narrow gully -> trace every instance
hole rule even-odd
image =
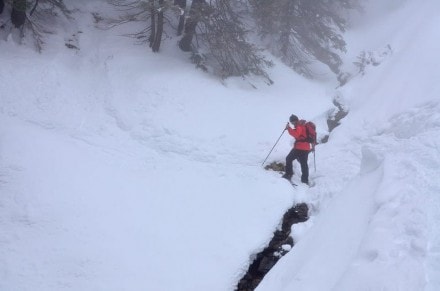
[[[237,284],[235,291],[253,291],[259,284],[267,273],[273,268],[280,258],[290,251],[294,244],[293,238],[290,235],[292,225],[298,223],[304,222],[308,220],[308,206],[304,203],[300,203],[289,209],[283,216],[281,229],[277,229],[274,233],[269,245],[256,255],[254,260],[250,265],[247,271]],[[347,116],[348,112],[340,102],[337,95],[332,102],[336,107],[328,112],[327,120],[328,130],[329,134],[321,138],[320,143],[325,143],[328,141],[329,135],[337,126],[339,126],[342,119]],[[266,170],[272,170],[280,172],[284,171],[284,164],[275,162],[273,162],[265,167]]]
[[[292,225],[298,223],[307,221],[308,217],[308,206],[304,202],[299,204],[295,205],[286,212],[283,216],[281,227],[281,229],[277,229],[274,233],[272,238],[267,247],[264,248],[260,253],[256,254],[254,261],[250,265],[247,271],[237,285],[235,291],[253,291],[281,257],[288,253],[294,244],[293,238],[290,235]]]

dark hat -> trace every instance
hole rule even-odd
[[[296,115],[292,114],[289,119],[290,122],[293,123],[298,121],[299,119]]]

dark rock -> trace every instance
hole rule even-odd
[[[278,162],[273,162],[269,164],[264,167],[267,170],[271,170],[279,172],[283,172],[285,168],[285,165],[282,163],[280,162],[276,163]]]
[[[296,223],[300,222],[303,222],[307,220],[308,218],[308,207],[306,203],[302,203],[297,205],[296,205],[294,209],[295,209],[295,212],[299,221]]]
[[[79,48],[78,47],[74,45],[69,43],[65,43],[65,46],[70,49],[74,49],[79,50]]]
[[[340,102],[336,99],[335,100],[334,98],[333,103],[336,107],[334,111],[331,112],[327,120],[328,130],[330,132],[335,128],[340,125],[340,122],[343,118],[347,116],[348,112]]]

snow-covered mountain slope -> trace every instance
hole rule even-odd
[[[440,286],[440,230],[439,226],[440,210],[439,184],[440,154],[440,80],[438,52],[440,48],[440,23],[439,4],[435,1],[402,1],[400,6],[386,17],[356,28],[351,34],[353,46],[380,50],[389,44],[393,52],[376,67],[368,67],[365,75],[356,77],[339,90],[339,95],[351,112],[330,137],[329,143],[320,147],[319,164],[325,178],[309,195],[316,196],[319,206],[311,228],[304,234],[299,230],[299,243],[271,271],[257,290],[438,290]]]
[[[145,47],[133,45],[132,40],[120,36],[118,30],[97,30],[91,12],[106,9],[110,12],[114,8],[103,6],[103,1],[69,1],[79,9],[73,15],[76,20],[62,32],[48,37],[46,47],[41,56],[25,45],[18,45],[12,36],[0,41],[0,193],[0,262],[0,290],[7,290],[232,290],[249,263],[251,256],[265,245],[286,210],[293,205],[295,197],[290,185],[276,174],[263,171],[261,163],[285,125],[285,121],[294,109],[310,118],[332,106],[323,89],[292,74],[290,70],[281,66],[273,73],[278,85],[270,86],[256,80],[259,90],[240,80],[229,80],[225,84],[194,68],[176,47],[176,40],[167,43],[160,54],[150,54]],[[64,45],[74,34],[79,50],[71,50]],[[283,156],[290,146],[286,136],[279,148],[278,156]],[[310,102],[314,102],[317,111],[306,111]]]

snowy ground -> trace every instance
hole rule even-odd
[[[333,82],[319,83],[305,80],[278,63],[272,72],[275,84],[270,87],[255,79],[251,82],[233,79],[223,83],[193,68],[169,40],[160,54],[153,54],[110,31],[96,31],[90,13],[103,5],[98,1],[75,1],[80,9],[75,15],[78,25],[52,37],[41,55],[9,38],[0,41],[0,290],[16,291],[31,290],[232,290],[247,267],[253,254],[264,248],[285,211],[298,201],[306,201],[312,210],[309,222],[293,228],[297,244],[271,271],[257,290],[438,290],[440,286],[440,181],[440,91],[438,67],[440,7],[435,0],[419,1],[392,1],[378,13],[374,26],[360,22],[349,34],[348,65],[363,49],[380,52],[389,44],[393,53],[382,58],[379,67],[369,66],[364,76],[357,75],[346,86],[336,89]],[[316,122],[321,135],[326,134],[326,116],[336,95],[351,112],[332,133],[328,143],[319,146],[316,155],[316,173],[310,158],[311,175],[316,187],[294,189],[276,173],[263,170],[261,164],[283,129],[288,116],[293,113]],[[283,160],[291,146],[289,137],[285,134],[268,161]],[[63,43],[74,33],[80,51],[68,49]]]

